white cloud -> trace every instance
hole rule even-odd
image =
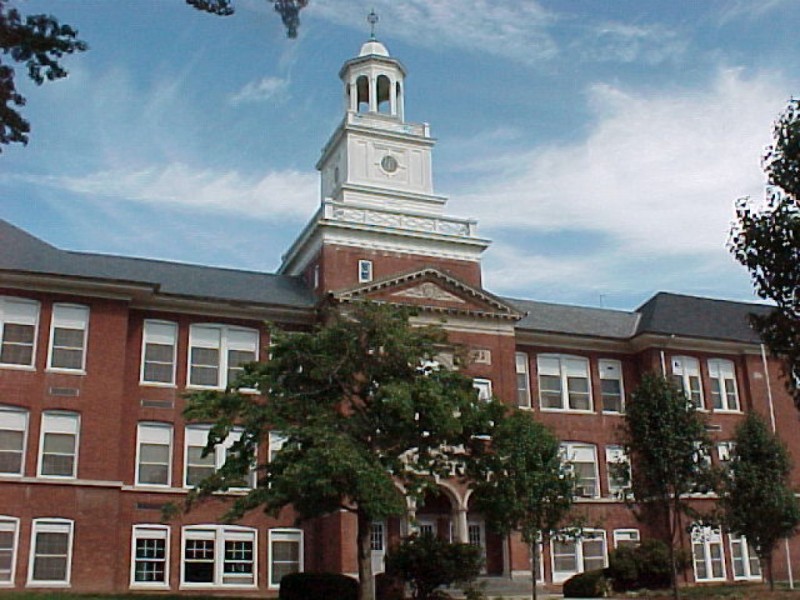
[[[283,101],[287,99],[289,95],[289,80],[277,77],[265,77],[258,81],[252,81],[243,86],[240,90],[229,97],[230,104],[252,103],[265,102],[270,100]]]
[[[546,29],[556,17],[534,0],[519,2],[498,2],[494,0],[376,0],[369,4],[386,24],[385,30],[395,37],[430,48],[442,47],[457,48],[510,58],[525,63],[532,63],[552,57],[557,51],[556,45]],[[350,0],[314,0],[304,13],[331,21],[344,26],[362,26],[366,33],[364,4]],[[380,21],[377,27],[377,37],[381,39],[383,30]]]
[[[660,25],[637,25],[615,22],[606,22],[592,27],[573,44],[574,49],[580,54],[583,60],[592,61],[629,63],[638,62],[654,65],[679,58],[685,54],[688,46],[688,40],[678,32]]]
[[[719,19],[722,24],[741,18],[754,19],[760,18],[778,8],[789,5],[794,4],[796,0],[728,0],[728,2],[724,3],[719,14]]]
[[[306,219],[312,212],[318,200],[318,176],[313,172],[273,171],[262,177],[247,177],[236,171],[221,171],[210,169],[194,169],[182,163],[173,163],[166,166],[155,166],[134,170],[117,169],[100,171],[79,177],[53,177],[31,181],[84,195],[151,204],[165,204],[175,207],[185,207],[193,210],[232,213],[269,221],[288,218]]]

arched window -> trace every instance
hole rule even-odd
[[[361,113],[369,111],[369,79],[364,75],[358,77],[356,81],[357,103],[357,112]]]
[[[391,114],[391,82],[388,76],[384,75],[379,75],[377,79],[376,91],[377,95],[377,109],[379,113],[386,114]]]

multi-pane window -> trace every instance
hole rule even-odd
[[[147,485],[170,486],[170,475],[172,440],[172,428],[169,424],[153,423],[140,423],[137,428],[137,446],[136,485]]]
[[[371,523],[370,540],[371,551],[380,552],[384,551],[384,545],[385,541],[384,536],[384,523],[379,521]]]
[[[190,426],[185,429],[184,487],[193,487],[199,484],[202,480],[211,475],[224,465],[233,444],[241,438],[242,430],[232,430],[224,442],[215,446],[213,450],[204,456],[203,452],[208,440],[209,426]],[[252,485],[252,476],[248,476],[241,486],[231,486],[234,487],[248,487]]]
[[[169,548],[169,528],[161,525],[135,525],[133,529],[132,542],[132,561],[131,586],[140,586],[167,587],[169,580],[169,562],[168,558]]]
[[[303,571],[303,531],[294,529],[271,529],[269,533],[269,570],[268,581],[270,589],[279,587],[281,579],[286,575]]]
[[[719,462],[723,466],[728,466],[728,464],[733,457],[733,453],[735,449],[735,441],[723,441],[717,443],[717,454]]]
[[[587,359],[579,357],[555,355],[538,355],[537,361],[540,401],[541,409],[592,411],[592,406],[589,379],[589,363]]]
[[[190,331],[189,366],[188,385],[193,386],[219,389],[233,384],[243,371],[245,364],[256,360],[258,347],[258,331],[236,327],[213,325],[192,325]]]
[[[89,317],[89,308],[84,306],[64,304],[55,304],[53,307],[50,337],[50,349],[48,363],[48,368],[75,371],[85,371],[86,347]]]
[[[492,384],[491,380],[483,378],[474,378],[473,381],[473,386],[477,391],[478,400],[487,402],[491,400],[492,396]]]
[[[61,412],[46,412],[42,414],[39,453],[38,475],[45,477],[56,477],[73,478],[77,476],[77,466],[80,424],[80,418],[77,413]]]
[[[622,446],[610,445],[605,447],[606,461],[606,465],[608,476],[608,486],[609,494],[613,496],[617,496],[630,486],[631,477],[630,468],[630,462]]]
[[[34,519],[32,529],[29,575],[29,584],[69,585],[70,580],[73,526],[73,521],[64,519],[44,519]]]
[[[560,583],[571,577],[577,573],[604,568],[607,562],[606,541],[606,533],[602,530],[584,530],[578,538],[553,538],[551,552],[553,564],[553,583]]]
[[[683,392],[691,403],[700,410],[704,408],[703,392],[701,382],[699,361],[696,358],[683,356],[677,356],[672,358],[672,380]]]
[[[517,405],[522,408],[531,408],[531,400],[530,387],[528,355],[524,353],[517,352],[515,356],[516,382],[517,394]]]
[[[598,367],[600,379],[602,404],[602,412],[621,413],[624,409],[624,391],[622,371],[622,365],[620,361],[607,359],[598,360]]]
[[[14,576],[16,564],[16,552],[18,537],[18,530],[19,520],[15,518],[11,517],[0,516],[0,586],[9,585],[14,583]]]
[[[762,576],[760,561],[757,555],[744,536],[736,536],[730,535],[731,563],[735,580],[750,579],[760,580]]]
[[[27,411],[11,407],[0,406],[0,475],[22,475],[24,471],[24,455],[26,444],[28,417]]]
[[[38,325],[39,303],[34,301],[18,298],[0,297],[0,365],[26,366],[30,367],[34,366],[35,344]]]
[[[368,260],[358,260],[358,279],[359,283],[366,283],[372,281],[373,277],[373,265],[372,261]]]
[[[203,525],[184,528],[182,564],[182,580],[183,584],[202,586],[245,586],[252,587],[256,585],[256,531],[248,528],[228,526]]]
[[[711,527],[695,526],[691,529],[692,552],[694,572],[696,581],[724,580],[726,576],[723,552],[722,536],[720,530]]]
[[[576,482],[575,492],[577,497],[599,497],[597,457],[596,448],[593,444],[573,443],[562,443],[561,447],[564,459],[568,464],[575,476]]]
[[[143,329],[142,358],[140,378],[142,383],[153,384],[174,385],[175,381],[176,350],[178,329],[177,324],[170,322],[146,320]]]
[[[640,533],[638,529],[617,529],[613,531],[614,548],[629,547],[634,547],[639,545],[640,541]]]
[[[715,410],[724,411],[741,411],[737,390],[734,364],[731,360],[716,359],[708,360],[712,406]]]

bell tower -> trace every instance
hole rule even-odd
[[[304,276],[320,293],[349,287],[423,266],[432,266],[449,272],[475,286],[480,286],[480,256],[490,242],[477,236],[477,225],[474,220],[446,216],[443,211],[448,199],[433,192],[432,151],[435,143],[427,123],[406,122],[405,85],[407,71],[400,61],[391,56],[385,45],[376,39],[372,37],[362,45],[357,56],[346,61],[339,72],[344,94],[344,117],[324,147],[316,166],[321,176],[321,204],[317,212],[283,258],[279,273]]]

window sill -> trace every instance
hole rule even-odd
[[[603,410],[602,413],[603,415],[614,416],[624,417],[626,412],[622,411],[611,411]]]
[[[243,590],[258,589],[258,584],[225,584],[203,583],[181,583],[178,589],[181,590],[209,590],[232,589]]]
[[[597,413],[593,410],[568,409],[556,408],[550,408],[540,407],[540,412],[565,413],[574,414],[589,415],[593,415]]]
[[[16,370],[21,371],[35,372],[36,370],[35,365],[25,365],[10,363],[0,363],[0,369]]]
[[[129,589],[134,590],[169,590],[170,588],[169,583],[151,583],[137,582],[129,584]]]
[[[723,409],[716,409],[716,408],[712,410],[714,414],[727,414],[738,415],[742,415],[745,413],[741,410]]]
[[[27,588],[70,588],[71,584],[68,582],[34,582],[28,581],[25,586]]]
[[[177,385],[174,383],[154,382],[144,381],[140,380],[139,385],[143,387],[163,388],[172,389],[177,389]]]
[[[51,373],[63,374],[76,375],[85,375],[87,374],[85,369],[72,369],[53,367],[48,367],[44,372]]]
[[[74,475],[65,476],[55,475],[45,475],[37,473],[36,477],[41,480],[54,481],[74,481],[78,478]]]
[[[189,391],[217,391],[221,392],[225,391],[225,387],[213,386],[205,386],[187,383],[185,389]]]

